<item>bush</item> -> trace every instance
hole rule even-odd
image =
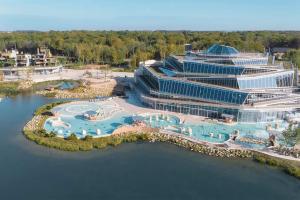
[[[71,135],[67,137],[66,140],[75,141],[79,140],[78,139],[77,136],[73,133],[71,134],[69,134]]]
[[[45,96],[46,97],[50,98],[54,98],[55,97],[57,93],[55,92],[48,92],[50,93],[46,93]]]
[[[22,90],[18,89],[19,85],[19,82],[0,82],[0,94],[7,96],[9,96],[18,95],[21,91]]]
[[[88,135],[84,138],[82,139],[85,141],[92,141],[93,140],[92,136]]]
[[[60,101],[58,102],[50,103],[42,106],[36,110],[34,114],[37,115],[43,115],[43,114],[51,112],[51,109],[55,107],[56,106],[66,103],[68,103],[68,101]]]
[[[115,146],[116,146],[122,143],[122,139],[119,137],[117,137],[113,136],[109,138],[108,145]]]
[[[262,164],[265,164],[277,167],[277,168],[281,169],[285,172],[300,179],[300,166],[299,162],[297,165],[295,162],[282,159],[273,157],[266,155],[258,153],[255,153],[253,156],[253,160]]]
[[[288,164],[286,164],[284,168],[284,171],[289,174],[298,178],[300,178],[300,167],[298,167]]]

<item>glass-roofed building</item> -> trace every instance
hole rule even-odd
[[[139,68],[135,73],[135,80],[137,91],[142,102],[147,105],[155,109],[165,110],[214,118],[221,118],[230,117],[236,121],[243,122],[265,122],[284,119],[287,115],[294,114],[300,110],[300,95],[295,93],[294,81],[295,73],[293,69],[287,70],[280,66],[268,65],[268,54],[250,53],[242,53],[232,47],[228,46],[215,44],[206,50],[197,52],[188,50],[184,56],[178,56],[172,55],[168,57],[163,61],[150,61],[142,62]]]

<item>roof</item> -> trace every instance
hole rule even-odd
[[[274,47],[274,49],[273,47],[271,51],[274,53],[286,53],[292,48],[282,47]]]
[[[207,49],[206,53],[208,54],[221,55],[234,55],[239,53],[235,48],[228,46],[216,44],[213,45]]]

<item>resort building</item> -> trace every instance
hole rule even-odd
[[[19,51],[14,49],[10,50],[5,50],[4,52],[0,52],[0,61],[4,63],[4,67],[8,66],[9,67],[19,67],[40,66],[55,66],[57,63],[56,57],[54,57],[51,53],[50,49],[43,47],[39,48],[37,48],[37,54],[33,54],[33,55],[26,53],[20,52],[19,54]]]
[[[20,53],[22,54],[17,54],[16,57],[16,62],[15,66],[20,67],[29,67],[31,64],[32,59],[31,54],[23,54],[23,52]]]
[[[135,87],[141,101],[145,104],[155,109],[164,110],[221,119],[228,121],[251,122],[265,122],[284,119],[300,110],[300,94],[296,94],[295,69],[285,69],[281,66],[269,65],[269,58],[268,54],[258,53],[242,53],[230,46],[220,45],[215,44],[206,50],[193,52],[190,45],[186,45],[186,51],[185,55],[179,56],[172,55],[168,57],[163,61],[148,61],[140,63],[140,67],[135,73]]]
[[[5,51],[1,52],[0,53],[0,60],[3,66],[1,67],[10,66],[17,66],[17,58],[18,50],[13,49],[9,50],[5,49]]]
[[[37,53],[33,58],[34,65],[39,66],[51,66],[56,64],[56,60],[55,57],[52,56],[50,49],[43,47],[39,48],[37,48]]]

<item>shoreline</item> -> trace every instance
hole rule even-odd
[[[177,134],[173,134],[159,131],[158,129],[150,128],[147,129],[130,125],[128,125],[134,128],[126,132],[121,132],[107,136],[98,138],[92,138],[88,136],[83,139],[78,139],[72,135],[67,138],[59,138],[53,133],[48,133],[44,130],[43,125],[44,123],[50,116],[46,114],[54,107],[67,102],[57,102],[55,103],[47,104],[37,109],[33,118],[24,126],[23,131],[24,136],[37,144],[45,146],[49,148],[53,148],[64,151],[76,152],[81,151],[90,151],[96,149],[102,149],[111,146],[115,147],[123,143],[130,143],[139,141],[148,142],[163,142],[168,143],[199,153],[206,155],[225,158],[238,158],[251,159],[260,163],[274,166],[295,177],[300,178],[300,164],[299,160],[291,159],[289,157],[252,149],[242,148],[232,148],[225,143],[223,144],[205,142]]]
[[[199,143],[192,142],[183,138],[176,136],[172,136],[156,132],[134,133],[134,132],[108,136],[94,139],[90,138],[81,139],[66,139],[53,136],[41,136],[27,130],[22,130],[25,137],[39,145],[64,151],[74,152],[85,151],[89,151],[97,149],[103,149],[109,146],[114,147],[118,146],[124,143],[132,143],[140,141],[153,143],[156,142],[168,143],[195,152],[205,155],[224,158],[235,158],[250,159],[256,162],[278,168],[288,174],[300,179],[300,165],[299,161],[289,160],[282,158],[275,157],[272,155],[259,151],[246,149],[231,149],[215,145],[210,146]]]

